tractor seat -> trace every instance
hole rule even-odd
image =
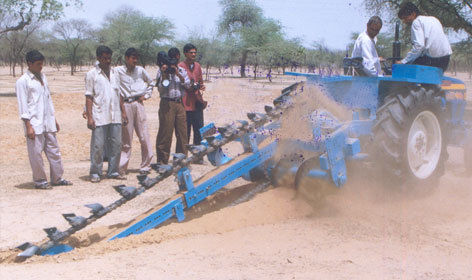
[[[346,57],[343,59],[343,63],[344,75],[359,76],[367,76],[363,70],[363,66],[362,61],[363,63],[363,58],[361,57],[356,57],[348,58],[350,57]]]

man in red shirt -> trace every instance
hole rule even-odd
[[[203,99],[201,91],[206,90],[203,82],[201,65],[196,61],[197,49],[194,45],[189,43],[185,45],[183,49],[186,59],[179,64],[179,66],[185,69],[191,82],[190,88],[186,89],[186,93],[183,97],[183,103],[186,111],[187,123],[187,136],[190,143],[190,134],[192,126],[193,128],[193,145],[199,145],[202,139],[199,129],[202,128],[204,123],[203,112],[204,107],[206,103]]]

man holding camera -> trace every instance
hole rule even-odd
[[[156,84],[161,97],[159,108],[159,126],[156,143],[157,160],[158,164],[167,164],[169,159],[170,151],[172,140],[172,135],[175,127],[177,140],[176,149],[176,153],[180,153],[187,154],[187,146],[188,142],[187,135],[186,115],[184,105],[183,107],[182,99],[185,94],[185,89],[190,87],[190,81],[184,68],[178,66],[180,51],[176,48],[171,48],[168,53],[162,52],[158,52],[157,63],[159,67],[156,79]]]
[[[149,173],[151,161],[153,156],[152,148],[149,136],[146,120],[146,115],[143,102],[151,97],[153,87],[151,78],[144,68],[137,65],[139,57],[138,51],[134,48],[129,48],[125,53],[125,65],[116,67],[115,68],[117,75],[119,89],[124,101],[124,107],[128,120],[128,125],[122,129],[122,145],[119,169],[120,174],[126,174],[131,153],[131,148],[133,137],[133,130],[135,130],[141,145],[141,154],[142,158],[140,168],[140,173],[143,174]]]
[[[190,79],[190,88],[186,90],[186,93],[183,98],[183,103],[186,111],[187,125],[187,130],[188,142],[190,142],[190,133],[193,126],[193,145],[200,145],[201,141],[201,135],[199,130],[203,127],[204,123],[203,114],[203,110],[206,106],[206,101],[203,100],[201,91],[206,90],[203,82],[201,65],[196,61],[197,49],[194,45],[189,43],[185,45],[183,49],[186,59],[178,65],[185,69]]]

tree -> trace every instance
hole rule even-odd
[[[221,34],[225,34],[229,37],[233,37],[239,46],[241,51],[241,58],[240,62],[241,70],[241,77],[246,77],[245,72],[247,57],[250,50],[246,46],[243,35],[247,38],[252,28],[254,28],[260,24],[263,20],[262,9],[256,5],[255,1],[251,0],[220,0],[219,3],[223,7],[223,12],[219,19],[218,23],[219,33]]]
[[[453,51],[451,58],[452,70],[450,66],[450,69],[456,73],[457,69],[461,71],[465,71],[469,73],[469,80],[472,76],[472,38],[467,39],[452,45]]]
[[[70,64],[70,72],[73,76],[79,62],[81,50],[81,48],[85,43],[87,39],[91,36],[92,29],[90,24],[86,20],[80,19],[73,19],[56,23],[53,29],[54,34],[59,37],[61,45]]]
[[[269,67],[269,72],[271,73],[273,67],[281,67],[283,72],[285,72],[285,69],[289,67],[293,70],[301,65],[306,55],[306,49],[302,46],[300,38],[288,39],[290,40],[285,39],[272,41],[268,46],[267,50],[264,54],[264,64]]]
[[[269,18],[263,18],[259,23],[251,28],[243,29],[241,33],[243,51],[251,52],[254,56],[254,79],[256,78],[257,68],[259,65],[259,56],[266,52],[270,49],[277,45],[277,41],[278,42],[284,41],[283,35],[281,31],[281,26],[279,22]]]
[[[154,60],[156,48],[159,44],[174,38],[174,26],[166,17],[150,17],[146,16],[141,12],[133,8],[124,6],[114,12],[110,13],[105,16],[105,23],[100,33],[102,43],[106,44],[118,55],[115,55],[116,62],[121,63],[124,54],[127,48],[132,47],[137,48],[140,53],[141,62],[144,66],[149,62]]]
[[[0,36],[12,31],[20,31],[31,24],[49,20],[58,20],[63,14],[64,7],[72,5],[77,6],[81,6],[81,0],[30,0],[26,1],[10,0],[0,0]]]
[[[453,29],[455,31],[464,31],[470,35],[472,35],[472,1],[468,0],[412,0],[412,2],[417,5],[420,11],[425,14],[438,18],[444,27]],[[380,14],[387,17],[390,22],[391,22],[397,18],[397,13],[401,5],[404,0],[364,0],[364,4],[368,11],[376,14]]]
[[[23,72],[23,65],[26,52],[30,45],[33,38],[34,32],[38,29],[38,25],[30,25],[26,27],[21,31],[13,32],[4,35],[4,42],[6,43],[4,51],[6,52],[5,57],[10,67],[11,76],[16,77],[16,66],[20,65],[22,74]]]

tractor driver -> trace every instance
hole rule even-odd
[[[382,21],[378,16],[372,16],[369,20],[367,24],[367,30],[359,35],[355,42],[351,58],[362,57],[362,65],[363,63],[362,72],[364,73],[359,73],[360,75],[373,77],[377,76],[381,76],[381,68],[380,61],[383,59],[378,56],[375,45],[376,43],[376,37],[382,27]]]
[[[405,58],[397,63],[408,64],[408,63],[428,66],[432,66],[440,68],[445,72],[447,69],[452,51],[449,41],[443,30],[443,26],[437,18],[430,16],[421,16],[418,7],[411,2],[407,2],[399,8],[398,17],[402,20],[404,24],[411,24],[411,39],[413,47],[408,53]]]

